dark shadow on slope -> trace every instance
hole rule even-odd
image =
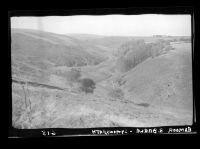
[[[147,103],[140,103],[138,104],[134,104],[138,106],[148,107],[151,105]]]

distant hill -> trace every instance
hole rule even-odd
[[[110,48],[110,49],[115,51],[116,49],[124,43],[134,38],[132,37],[130,37],[126,36],[128,37],[118,36],[106,36],[102,38],[97,38],[86,41],[89,43],[93,43],[93,44],[102,46]]]
[[[124,36],[105,36],[101,35],[87,34],[66,34],[66,35],[82,41],[84,41],[85,44],[94,45],[97,47],[100,47],[98,48],[103,49],[107,51],[112,51],[117,49],[122,43],[126,42],[134,37]]]
[[[80,40],[85,41],[93,39],[100,39],[106,37],[102,35],[88,34],[80,34],[76,33],[78,34],[74,33],[70,33],[72,34],[66,34],[66,35]]]
[[[104,36],[100,35],[84,34],[67,34],[68,36],[84,41],[85,43],[94,45],[101,48],[108,49],[111,51],[117,51],[120,47],[128,42],[132,42],[134,40],[142,40],[146,43],[152,43],[156,42],[161,39],[166,40],[172,41],[177,40],[178,40],[182,37],[176,36],[154,36],[156,37],[148,36]]]
[[[88,44],[84,44],[84,42],[77,39],[69,36],[56,34],[47,32],[33,30],[25,29],[12,29],[11,32],[11,41],[12,41],[11,45],[12,55],[14,54],[37,58],[45,59],[54,64],[54,65],[63,66],[76,66],[95,65],[100,63],[106,59],[106,58],[102,53],[101,49]]]

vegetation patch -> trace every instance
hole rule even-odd
[[[108,94],[110,97],[117,99],[123,99],[124,97],[124,91],[123,93],[122,89],[118,88],[113,88],[115,89],[111,89]]]
[[[92,79],[88,78],[85,78],[81,80],[80,83],[80,90],[86,93],[93,93],[93,92],[96,87],[95,88],[95,83]]]
[[[130,41],[126,43],[119,47],[119,57],[117,63],[117,65],[120,71],[125,72],[129,71],[137,65],[145,60],[150,57],[153,58],[160,55],[165,53],[173,49],[170,44],[170,42],[166,40],[161,39],[154,43],[145,43],[144,40],[136,40]]]

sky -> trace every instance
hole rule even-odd
[[[91,16],[87,15],[67,16],[57,16],[35,17],[11,17],[11,28],[18,28],[33,29],[51,32],[61,34],[75,33],[84,34],[92,34],[112,36],[145,36],[160,35],[183,36],[191,36],[191,15],[165,15],[147,14],[145,15],[113,15]]]

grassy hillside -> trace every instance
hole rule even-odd
[[[125,83],[122,88],[127,92],[127,96],[131,96],[129,97],[136,102],[142,102],[147,103],[153,107],[153,108],[158,109],[164,112],[170,112],[180,118],[184,119],[184,116],[186,121],[191,123],[192,117],[192,110],[193,106],[192,97],[193,99],[192,90],[192,71],[191,48],[191,44],[187,44],[181,43],[183,44],[173,44],[173,47],[177,50],[170,51],[168,54],[159,56],[153,59],[149,59],[137,66],[132,70],[128,72],[123,75],[122,79]]]
[[[164,42],[158,43],[159,38],[151,37],[143,38],[143,41],[137,41],[143,37],[106,37],[91,35],[63,35],[31,30],[12,30],[12,47],[11,51],[12,57],[12,120],[14,128],[80,128],[103,127],[147,127],[173,125],[182,125],[191,124],[192,118],[192,90],[191,43],[175,42],[169,44],[175,49],[171,50],[166,50],[166,45],[162,46]],[[93,80],[95,87],[92,93],[87,93],[80,89],[81,81],[86,78]],[[126,67],[119,64],[123,63],[121,56],[125,60],[131,60],[131,62],[138,62],[125,71],[118,71],[118,67]],[[148,56],[143,58],[144,54]]]
[[[68,67],[74,66],[95,65],[100,63],[106,59],[107,58],[103,55],[99,53],[101,52],[97,50],[97,48],[92,51],[93,47],[91,47],[88,45],[84,45],[84,43],[78,40],[71,37],[49,33],[37,31],[27,30],[14,29],[12,32],[11,36],[12,44],[11,43],[12,54],[22,55],[29,56],[37,58],[45,59],[51,62],[56,65],[61,66],[70,66]]]

